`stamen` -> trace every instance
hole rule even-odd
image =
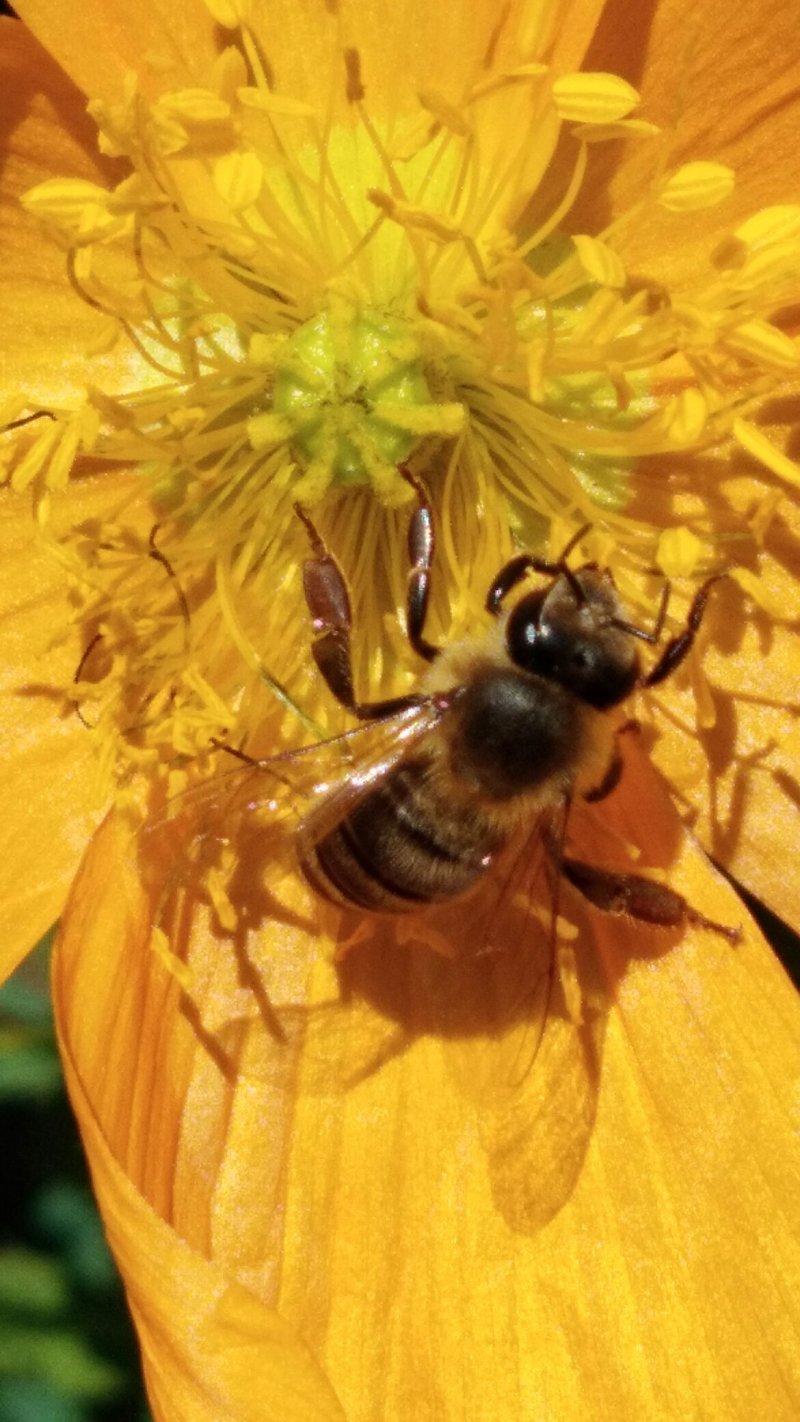
[[[104,152],[128,158],[134,173],[111,192],[86,181],[50,180],[28,194],[25,205],[55,229],[75,295],[104,320],[100,343],[126,342],[129,388],[110,397],[93,382],[82,406],[28,415],[18,401],[5,411],[4,463],[14,489],[31,488],[39,521],[72,587],[85,645],[102,629],[96,654],[61,690],[67,706],[90,707],[99,761],[123,798],[137,773],[171,778],[185,762],[190,775],[215,734],[246,744],[266,724],[289,739],[321,734],[297,562],[303,555],[292,507],[299,500],[310,505],[347,572],[358,628],[353,651],[362,682],[410,683],[414,662],[401,639],[391,640],[406,577],[394,550],[403,544],[409,488],[397,468],[406,461],[431,494],[441,525],[437,557],[449,576],[430,611],[438,636],[481,615],[481,592],[513,545],[562,547],[587,522],[592,555],[610,563],[625,601],[642,607],[655,564],[671,578],[713,571],[733,538],[762,539],[779,497],[767,495],[742,532],[717,525],[708,501],[667,529],[649,522],[633,490],[719,448],[743,451],[783,482],[798,484],[800,469],[757,426],[764,397],[796,377],[799,350],[779,314],[795,300],[800,206],[778,205],[741,223],[677,294],[627,272],[621,238],[645,214],[695,212],[727,198],[734,178],[722,164],[694,161],[667,175],[659,146],[649,188],[601,233],[562,232],[586,176],[589,143],[652,135],[654,125],[631,116],[639,95],[613,74],[554,75],[541,60],[546,8],[534,7],[524,50],[497,58],[511,10],[502,8],[478,69],[457,95],[428,86],[387,116],[363,82],[360,49],[340,42],[330,92],[281,92],[245,0],[205,0],[210,14],[230,32],[230,48],[195,84],[147,99],[130,80],[116,104],[92,103]],[[57,540],[48,525],[50,492],[63,486],[78,458],[140,468],[141,480],[114,516]],[[549,212],[536,186],[553,152],[558,163],[576,145]],[[539,224],[531,234],[517,216],[538,204]],[[283,635],[264,644],[265,606]],[[738,581],[749,597],[766,597],[741,571]],[[134,529],[132,509],[144,499],[150,506]],[[497,132],[508,104],[508,132]]]

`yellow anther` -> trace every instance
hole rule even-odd
[[[205,882],[211,902],[221,926],[227,932],[232,932],[236,929],[238,922],[237,912],[228,895],[222,874],[216,866],[212,866],[206,874]]]
[[[34,215],[46,221],[71,243],[90,243],[106,237],[123,227],[123,218],[109,210],[110,193],[87,179],[48,179],[26,192],[21,199],[23,206]]]
[[[261,194],[264,178],[263,164],[255,153],[238,150],[222,156],[214,165],[213,174],[215,187],[225,202],[235,211],[241,211],[253,205]]]
[[[659,537],[656,554],[656,564],[668,579],[693,577],[704,549],[701,540],[688,528],[683,525],[664,530]]]
[[[625,267],[619,255],[605,243],[587,235],[580,234],[573,237],[573,244],[581,266],[590,278],[600,286],[612,288],[622,288],[626,281]]]
[[[152,930],[150,943],[151,949],[170,975],[179,985],[183,991],[189,992],[194,984],[194,976],[190,967],[172,949],[167,935],[162,928],[157,925]]]
[[[731,195],[735,185],[735,175],[732,169],[720,163],[704,161],[695,161],[686,164],[675,171],[663,182],[658,193],[658,202],[663,207],[674,212],[690,212],[715,206]]]
[[[576,126],[573,131],[575,137],[588,143],[596,143],[631,138],[651,138],[659,135],[661,131],[658,125],[644,119],[623,119],[612,123],[587,123]]]
[[[752,249],[768,244],[800,240],[800,204],[783,204],[768,207],[759,211],[737,227],[734,232],[735,237]]]
[[[613,74],[600,72],[590,73],[575,72],[561,76],[553,83],[552,92],[554,102],[560,118],[580,123],[603,124],[614,122],[627,116],[639,104],[639,94],[627,81]]]

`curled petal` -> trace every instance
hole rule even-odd
[[[744,931],[738,947],[704,927],[656,932],[585,910],[565,886],[561,908],[580,926],[574,953],[581,993],[556,1005],[555,1037],[529,1054],[530,1038],[493,1016],[502,998],[462,992],[472,979],[461,962],[396,940],[394,928],[375,928],[334,967],[320,911],[294,883],[289,864],[267,866],[267,884],[251,879],[242,927],[222,934],[183,882],[170,945],[152,951],[153,887],[143,888],[125,825],[110,820],[98,834],[76,882],[57,952],[55,982],[62,1041],[97,1187],[141,1324],[157,1417],[209,1418],[208,1385],[223,1416],[252,1416],[236,1349],[250,1368],[253,1329],[265,1329],[262,1415],[295,1415],[288,1389],[297,1387],[306,1409],[318,1375],[292,1341],[302,1336],[350,1418],[525,1416],[537,1410],[640,1420],[656,1398],[665,1416],[691,1415],[700,1394],[711,1415],[749,1422],[766,1395],[779,1422],[795,1417],[797,1398],[788,1384],[799,1316],[782,1286],[800,1192],[795,1112],[799,1064],[796,997],[736,897],[681,832],[665,795],[639,754],[630,752],[621,789],[575,826],[584,850],[613,865],[636,828],[646,865],[663,868],[700,914]],[[526,949],[519,936],[494,955],[494,988]],[[173,1270],[204,1285],[199,1304],[184,1301],[164,1279]],[[567,1049],[592,1022],[590,1068],[577,1071]],[[453,921],[451,941],[467,945],[475,933],[476,904]],[[548,1182],[553,1209],[536,1215],[537,1168]],[[219,1324],[223,1278],[236,1307]],[[337,1416],[323,1389],[313,1416]],[[442,992],[450,972],[463,995]]]

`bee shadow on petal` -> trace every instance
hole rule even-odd
[[[168,821],[147,845],[155,917],[179,960],[195,975],[183,996],[183,1009],[203,1045],[231,1083],[260,1083],[265,1095],[302,1092],[336,1101],[394,1071],[423,1042],[438,1055],[454,1110],[462,1111],[484,1156],[494,1203],[509,1226],[526,1234],[541,1228],[563,1207],[579,1180],[595,1119],[606,1028],[616,989],[632,958],[664,956],[681,940],[682,928],[652,929],[593,908],[566,884],[558,888],[558,870],[535,827],[476,889],[453,904],[402,917],[344,911],[316,899],[298,872],[290,823],[274,823],[267,814],[230,814],[227,804],[218,818],[224,834],[209,820]],[[668,873],[679,848],[680,823],[640,748],[625,745],[626,772],[618,788],[598,806],[577,806],[569,823],[570,850],[621,869],[646,812],[645,864]],[[215,893],[209,886],[217,873],[225,888]]]

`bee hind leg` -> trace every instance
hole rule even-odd
[[[718,933],[734,944],[740,937],[740,930],[712,921],[691,906],[684,897],[666,885],[641,875],[613,872],[570,857],[562,856],[558,864],[562,875],[589,902],[606,913],[629,916],[639,921],[662,927],[698,926]]]

